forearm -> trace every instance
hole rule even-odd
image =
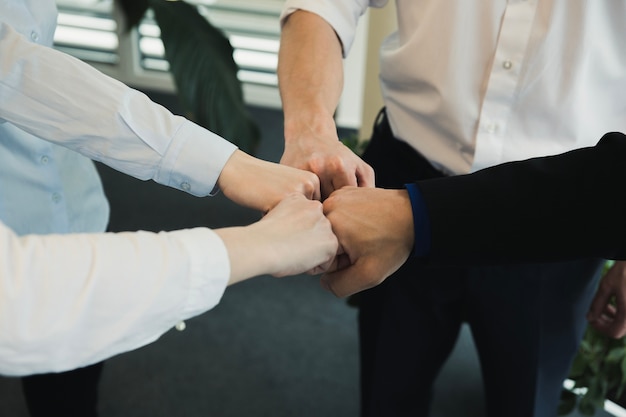
[[[297,136],[304,130],[323,135],[336,136],[333,118],[343,87],[343,68],[341,44],[332,27],[318,15],[304,11],[296,11],[287,18],[282,30],[278,67],[279,85],[285,119],[285,139],[288,141]]]
[[[265,274],[270,274],[272,272],[272,259],[268,257],[270,242],[265,241],[250,230],[251,226],[244,226],[240,227],[230,227],[215,230],[216,234],[222,239],[227,250],[230,263],[230,273],[228,285],[234,284],[249,278]]]
[[[418,182],[428,212],[431,234],[430,254],[424,259],[437,264],[492,264],[526,262],[557,261],[588,257],[624,259],[626,255],[626,221],[623,216],[626,211],[626,198],[620,190],[626,180],[626,136],[619,134],[606,135],[596,147],[581,149],[552,157],[539,158],[500,165],[468,175]]]
[[[57,50],[28,42],[6,23],[0,21],[0,50],[3,54],[0,69],[0,118],[41,139],[69,148],[122,172],[143,180],[149,179],[197,195],[206,195],[210,193],[224,164],[236,147],[218,136],[152,102],[147,96],[103,74],[87,64]]]
[[[120,353],[135,349],[152,342],[180,321],[202,313],[218,303],[228,282],[230,270],[226,248],[216,233],[204,228],[157,234],[145,232],[133,233],[31,236],[19,237],[0,224],[0,341],[0,374],[18,375],[65,370],[87,365]]]

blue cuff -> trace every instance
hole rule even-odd
[[[426,206],[419,188],[415,183],[404,184],[408,192],[412,208],[413,215],[414,235],[414,245],[411,257],[424,257],[428,255],[430,251],[431,241],[431,236],[430,223]]]

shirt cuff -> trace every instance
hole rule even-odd
[[[182,321],[198,315],[213,308],[219,303],[228,284],[231,270],[229,256],[226,247],[220,237],[211,229],[199,227],[197,228],[168,232],[173,235],[185,235],[181,240],[190,256],[190,273],[188,298],[181,316]]]
[[[155,181],[199,197],[215,194],[218,190],[216,186],[220,174],[227,161],[238,147],[218,135],[190,121],[185,121],[178,130],[174,139],[162,161],[162,165]]]
[[[334,30],[339,38],[342,45],[344,59],[348,54],[354,41],[357,24],[359,17],[367,10],[367,6],[362,6],[356,5],[351,2],[339,2],[332,0],[318,0],[314,2],[303,0],[288,0],[285,4],[280,17],[280,25],[283,26],[288,16],[298,10],[304,10],[316,14],[326,21]]]
[[[404,184],[408,192],[412,208],[414,231],[414,245],[411,256],[420,258],[428,255],[430,251],[431,241],[431,236],[430,223],[426,206],[420,190],[415,183]]]

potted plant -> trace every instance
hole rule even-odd
[[[237,77],[238,68],[233,58],[233,49],[227,37],[198,12],[198,7],[183,1],[153,0],[115,0],[124,18],[124,30],[130,30],[139,25],[146,13],[150,9],[161,32],[161,37],[165,50],[165,57],[169,64],[181,104],[191,120],[234,143],[247,153],[253,153],[259,139],[259,129],[247,111],[243,97],[241,83]]]

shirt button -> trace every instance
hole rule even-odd
[[[494,123],[490,123],[486,125],[485,128],[488,133],[494,133],[497,129],[497,125]]]
[[[189,191],[191,188],[190,184],[188,182],[185,182],[181,183],[181,189],[185,191]]]
[[[508,70],[512,68],[513,67],[513,63],[511,61],[507,60],[503,62],[502,65],[505,70]]]
[[[62,197],[61,196],[59,193],[53,193],[52,197],[52,201],[55,203],[59,203],[60,202]]]
[[[42,164],[47,164],[49,161],[49,157],[45,155],[40,158],[41,165]]]
[[[34,42],[38,42],[39,38],[39,36],[37,32],[33,31],[31,33],[31,38]]]
[[[186,328],[186,323],[183,321],[181,321],[175,325],[176,330],[180,331],[184,331]]]

